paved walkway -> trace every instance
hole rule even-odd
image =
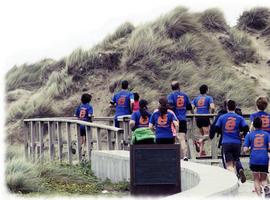
[[[254,187],[253,182],[251,181],[247,181],[243,184],[240,183],[239,189],[238,192],[238,196],[236,197],[246,198],[244,199],[248,198],[252,198],[253,199],[257,197],[258,198],[257,194],[254,192],[252,192],[252,191]]]

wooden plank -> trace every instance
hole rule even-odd
[[[189,125],[191,125],[190,130],[188,133],[188,137],[187,148],[188,148],[189,156],[191,159],[195,159],[196,155],[196,151],[193,144],[194,137],[195,127],[195,119],[194,116],[191,120],[191,124]]]
[[[53,161],[54,159],[54,147],[52,133],[53,135],[52,130],[53,132],[53,126],[52,128],[53,124],[50,122],[48,122],[48,128],[49,144],[49,152],[50,160]]]
[[[31,158],[34,163],[35,160],[35,135],[34,131],[35,133],[34,128],[34,122],[30,122],[30,127],[31,141],[31,154],[32,152]]]
[[[25,159],[28,160],[29,158],[29,153],[28,149],[29,145],[29,130],[28,123],[26,122],[24,122],[24,128],[23,126],[24,136],[24,147]]]
[[[80,126],[81,125],[77,124],[76,123],[75,128],[77,140],[77,153],[79,162],[81,162],[82,160],[81,143],[80,140],[81,139],[80,136],[81,138],[80,133]]]
[[[69,122],[75,124],[81,125],[95,127],[93,128],[108,129],[114,131],[119,131],[117,130],[121,129],[113,126],[111,126],[100,124],[89,122],[84,121],[80,120],[73,120],[62,118],[35,118],[33,119],[24,119],[25,122],[31,121],[36,122],[36,121],[49,122]]]
[[[61,122],[58,122],[56,123],[57,127],[56,125],[57,129],[57,133],[58,147],[58,157],[60,162],[62,162],[63,157],[62,152],[62,139],[61,126]]]
[[[71,138],[70,123],[68,122],[66,122],[67,137],[67,144],[68,156],[68,160],[69,164],[72,164],[72,159],[71,144]]]
[[[218,157],[218,153],[217,140],[217,136],[215,136],[211,141],[211,153],[212,159],[217,159]]]
[[[128,150],[128,149],[127,145],[126,145],[128,141],[129,131],[129,121],[123,121],[122,124],[123,122],[123,127],[124,131],[123,136],[123,144],[124,150]]]
[[[86,129],[86,138],[87,150],[88,160],[91,161],[91,157],[92,143],[92,128],[87,126],[85,127]]]
[[[123,133],[122,131],[118,131],[114,133],[116,134],[115,148],[117,150],[121,150],[121,137]]]
[[[40,152],[40,161],[43,162],[44,160],[44,147],[43,138],[44,132],[43,134],[44,129],[43,128],[43,122],[39,122],[38,125],[39,125],[38,129],[39,127],[39,140],[40,146],[39,144]]]
[[[97,140],[97,150],[101,150],[102,149],[101,144],[101,129],[99,128],[97,128],[97,138],[96,136]]]
[[[107,130],[107,148],[108,150],[112,150],[112,134],[111,130]]]

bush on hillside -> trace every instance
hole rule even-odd
[[[135,28],[134,25],[129,22],[126,22],[118,27],[114,33],[109,35],[103,40],[101,44],[97,45],[98,46],[96,47],[104,50],[111,47],[111,45],[117,41],[117,40],[121,39],[126,38],[132,33]]]
[[[13,68],[6,76],[6,82],[7,88],[6,86],[7,91],[11,91],[12,90],[21,88],[22,89],[33,90],[37,88],[37,87],[41,87],[42,84],[44,84],[42,74],[43,69],[50,65],[50,64],[54,63],[54,61],[50,59],[45,59],[41,61],[34,64],[30,64],[30,65],[25,64],[19,67],[15,66]]]
[[[242,15],[239,17],[237,27],[242,30],[254,32],[255,31],[261,31],[266,28],[269,24],[270,20],[270,11],[268,8],[258,7],[259,8],[254,8],[250,10],[246,11],[244,11]]]
[[[234,62],[239,63],[253,62],[256,58],[256,50],[252,44],[252,42],[245,33],[236,30],[232,30],[230,33],[229,37],[220,37],[220,41],[223,45],[225,49],[229,52],[234,59]]]
[[[20,193],[39,192],[41,189],[40,184],[41,186],[41,182],[38,176],[39,176],[38,172],[34,169],[35,165],[33,163],[25,161],[26,160],[15,158],[13,158],[6,163],[6,183],[8,188],[11,192]]]
[[[224,17],[223,13],[218,9],[208,9],[201,13],[198,20],[207,31],[216,32],[227,32],[228,26]]]
[[[162,16],[151,25],[154,31],[154,32],[159,34],[163,37],[166,36],[172,39],[177,39],[187,33],[194,33],[199,31],[200,30],[200,26],[197,21],[195,17],[191,14],[190,14],[186,8],[181,7],[177,7],[169,13],[163,16]]]
[[[261,33],[261,36],[270,36],[270,21],[269,24]]]

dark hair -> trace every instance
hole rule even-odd
[[[200,86],[199,91],[200,89],[200,94],[206,94],[206,93],[208,90],[208,86],[204,84]]]
[[[127,80],[123,80],[121,83],[122,90],[123,89],[128,89],[128,81]]]
[[[260,129],[262,126],[262,120],[258,117],[256,117],[253,121],[253,126],[258,129]]]
[[[81,102],[84,104],[89,103],[91,101],[92,97],[90,94],[86,93],[84,93],[81,97]]]
[[[148,102],[146,100],[142,99],[139,101],[139,111],[143,119],[146,119],[148,116],[147,108]]]
[[[236,107],[236,102],[232,100],[228,100],[227,105],[228,111],[235,111]]]
[[[134,97],[134,100],[137,101],[138,101],[140,97],[138,93],[134,92],[136,93],[133,93]]]
[[[160,97],[159,100],[159,104],[160,104],[158,109],[161,113],[161,116],[165,115],[166,114],[167,114],[168,105],[168,101],[166,97]]]
[[[179,82],[177,81],[173,81],[171,84],[171,89],[174,90],[179,90],[180,89]]]
[[[269,99],[267,97],[261,96],[259,97],[258,97],[256,101],[256,105],[258,109],[263,111],[267,108]]]

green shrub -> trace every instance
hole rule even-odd
[[[34,164],[33,164],[22,159],[14,158],[13,158],[6,163],[6,181],[8,189],[12,192],[20,193],[39,192],[41,189],[40,185],[41,183],[39,178],[38,177],[38,173],[34,168]]]
[[[254,8],[247,11],[244,11],[238,20],[237,27],[242,30],[255,32],[257,31],[261,31],[266,28],[269,24],[270,20],[270,11],[268,8],[260,7],[256,7],[258,8]]]
[[[194,33],[199,31],[200,30],[200,26],[197,21],[195,17],[191,14],[190,14],[186,8],[181,7],[177,7],[166,15],[162,16],[155,22],[152,25],[154,31],[161,34],[162,35],[166,35],[170,38],[173,39],[177,39],[187,33]]]
[[[43,81],[42,72],[44,68],[53,63],[54,63],[54,61],[50,59],[45,59],[33,64],[29,65],[25,64],[19,67],[15,66],[13,67],[11,71],[7,73],[6,78],[6,87],[7,91],[8,91],[21,88],[23,89],[32,90],[37,88],[38,87],[42,87],[40,86],[44,83]]]
[[[129,22],[126,22],[118,27],[114,33],[109,35],[104,39],[100,45],[97,45],[97,48],[103,49],[110,48],[117,40],[129,37],[129,36],[133,31],[135,29],[134,25]]]
[[[208,9],[206,10],[200,14],[199,19],[198,21],[202,24],[203,28],[204,28],[208,31],[215,32],[227,32],[228,26],[224,17],[223,13],[218,9]]]
[[[256,50],[252,43],[252,42],[249,38],[246,33],[235,30],[231,30],[230,33],[229,38],[223,37],[222,39],[221,37],[221,42],[225,48],[231,55],[236,63],[240,63],[253,62],[256,58]]]

